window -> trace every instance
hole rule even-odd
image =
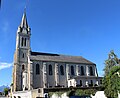
[[[74,68],[75,67],[71,66],[71,75],[74,75]]]
[[[81,75],[84,75],[84,68],[85,67],[81,66]]]
[[[24,40],[24,46],[26,46],[26,37]]]
[[[22,58],[24,58],[24,52],[22,55]]]
[[[22,37],[21,46],[26,46],[27,44],[27,39]]]
[[[93,74],[93,69],[90,65],[89,69],[91,77]]]
[[[23,46],[23,44],[24,38],[22,36],[21,46]]]
[[[70,86],[72,86],[72,81],[70,81]]]
[[[25,65],[22,65],[22,71],[26,70],[25,69]]]
[[[49,65],[49,75],[52,75],[52,65]]]
[[[38,93],[41,93],[41,91],[42,90],[38,89]]]
[[[63,75],[64,75],[64,68],[61,64],[60,69],[60,74]]]
[[[36,73],[37,75],[40,74],[40,68],[39,64],[36,64]]]
[[[80,80],[80,86],[82,86],[82,80]]]
[[[91,79],[91,86],[93,86],[93,81]]]

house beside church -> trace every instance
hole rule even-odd
[[[26,14],[26,12],[24,12],[20,26],[18,28],[16,38],[16,47],[14,55],[14,60],[13,75],[12,84],[13,84],[11,89],[12,91],[12,97],[15,98],[27,98],[25,97],[20,97],[23,96],[25,94],[29,96],[30,95],[35,97],[28,97],[31,98],[39,98],[44,96],[44,89],[51,88],[60,88],[79,87],[80,87],[101,86],[101,77],[98,77],[98,74],[96,64],[80,56],[74,56],[57,54],[51,53],[34,52],[31,50],[30,41],[31,43],[30,37],[31,39],[31,29],[28,24]]]

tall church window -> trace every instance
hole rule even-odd
[[[60,69],[60,74],[63,75],[64,75],[64,68],[61,64]]]
[[[24,52],[22,55],[22,58],[24,58],[25,54],[24,56]]]
[[[91,80],[91,86],[93,86],[93,80]]]
[[[22,71],[26,70],[25,69],[25,65],[22,65]]]
[[[40,74],[40,68],[39,64],[36,64],[36,73],[37,75]]]
[[[80,86],[82,86],[82,80],[80,80]]]
[[[84,68],[85,67],[81,66],[81,75],[84,75]]]
[[[93,69],[92,66],[89,67],[90,74],[92,77],[93,73]]]
[[[24,46],[26,46],[26,37],[24,40]]]
[[[22,36],[21,46],[23,46],[24,38]]]
[[[52,65],[49,65],[49,75],[52,75]]]
[[[72,81],[70,81],[70,86],[72,86]]]
[[[74,68],[75,67],[71,66],[71,75],[74,75]]]

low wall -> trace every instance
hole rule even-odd
[[[19,98],[19,97],[22,98],[32,98],[31,93],[31,91],[18,91],[13,93],[12,94],[12,98],[16,98],[14,97]]]
[[[43,98],[44,94],[43,96],[43,88],[39,88],[39,89],[30,90],[29,92],[29,90],[25,91],[21,91],[13,92],[12,94],[12,98],[35,98],[40,97],[38,98]]]

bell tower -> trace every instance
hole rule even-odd
[[[19,91],[23,89],[21,88],[25,88],[22,86],[24,86],[22,82],[23,77],[22,75],[25,70],[26,74],[28,70],[28,57],[30,54],[30,40],[31,30],[28,24],[26,14],[26,9],[23,14],[22,20],[19,27],[18,27],[16,39],[16,48],[14,56],[14,61],[13,76],[13,91]]]

